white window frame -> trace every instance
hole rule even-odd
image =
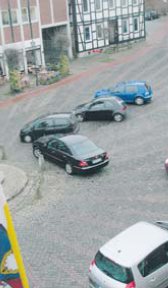
[[[89,5],[88,0],[84,0],[82,1],[83,9],[84,14],[85,13],[89,12]],[[85,1],[87,8],[87,10],[84,9],[85,5],[84,4]]]
[[[121,0],[121,6],[126,7],[128,4],[127,0]]]
[[[95,0],[95,9],[96,11],[100,11],[102,8],[102,0]]]
[[[108,0],[108,4],[110,9],[114,8],[115,6],[115,0]]]
[[[126,18],[127,19],[123,19],[122,22],[122,34],[128,34],[129,30],[128,19]],[[125,30],[126,27],[126,32]]]
[[[84,29],[84,40],[85,42],[89,42],[91,39],[91,27],[89,26],[85,26]],[[86,39],[86,29],[89,29],[89,39]]]
[[[96,26],[97,39],[103,39],[103,25],[100,23],[99,22]],[[101,34],[99,37],[99,31],[100,33]],[[99,29],[100,29],[101,30],[99,30]]]
[[[33,22],[37,21],[37,17],[36,6],[30,6],[31,21],[32,22]],[[28,23],[29,21],[28,8],[26,7],[22,7],[22,11],[25,10],[26,10],[26,15],[27,17],[26,18],[28,19],[24,20],[23,17],[23,12],[22,15],[22,22],[24,23]],[[34,13],[35,17],[33,20],[32,14],[33,16],[32,10],[34,10]]]
[[[2,21],[2,25],[5,26],[10,26],[10,24],[9,11],[7,10],[2,10],[1,13]],[[16,22],[13,22],[13,18],[12,20],[12,24],[13,26],[18,25],[18,13],[17,9],[11,9],[11,17],[14,12],[16,17]],[[8,23],[4,24],[6,23],[3,23],[3,13],[7,13],[8,15],[8,21],[9,19]]]

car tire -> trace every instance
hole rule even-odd
[[[135,104],[140,106],[144,104],[144,99],[141,97],[136,97],[135,102]]]
[[[27,143],[31,143],[32,141],[32,137],[29,135],[25,135],[23,139],[24,142]]]
[[[65,165],[65,170],[68,175],[72,175],[74,173],[73,168],[71,164],[67,162]]]
[[[79,122],[83,122],[85,117],[84,118],[84,114],[82,112],[81,114],[77,114],[76,116]]]
[[[34,156],[38,159],[42,154],[40,149],[37,147],[36,146],[33,150],[33,152]]]
[[[115,122],[119,122],[123,121],[124,118],[122,114],[118,113],[117,113],[113,115],[113,119]]]

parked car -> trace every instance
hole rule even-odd
[[[97,146],[90,140],[87,137],[79,135],[73,135],[61,136],[51,135],[49,136],[45,136],[40,138],[33,143],[33,153],[36,158],[38,158],[42,155],[47,159],[52,161],[63,166],[68,174],[78,173],[91,171],[95,171],[106,166],[109,162],[109,158],[106,152]]]
[[[151,20],[158,19],[159,18],[159,14],[156,10],[152,9],[154,10],[147,10],[145,13],[145,20]]]
[[[168,286],[168,222],[159,221],[153,224],[146,222],[138,222],[116,236],[100,248],[90,266],[89,273],[89,288],[96,288],[98,287],[105,288],[167,288]]]
[[[146,83],[146,81],[124,81],[126,82],[121,82],[115,85],[113,88],[109,89],[103,89],[95,92],[94,98],[103,97],[116,96],[120,98],[127,103],[134,103],[138,105],[142,105],[147,102],[150,102],[153,94],[151,86]]]
[[[168,172],[168,157],[165,161],[165,167],[167,174]]]
[[[74,114],[68,113],[55,113],[53,114],[45,115],[35,119],[32,121],[28,123],[21,129],[20,134],[20,140],[23,142],[29,143],[34,141],[40,137],[46,135],[54,134],[59,133],[59,134],[66,133],[64,134],[73,133],[77,133],[79,130],[79,123],[77,119]]]
[[[105,97],[107,98],[96,99],[87,103],[82,104],[76,107],[73,112],[80,120],[113,120],[117,122],[121,121],[125,118],[126,114],[127,106],[124,101],[120,99],[117,97]]]

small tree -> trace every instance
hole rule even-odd
[[[10,70],[9,77],[10,75],[10,88],[12,93],[16,93],[21,91],[22,90],[21,86],[20,75],[18,71],[16,70]]]
[[[21,91],[22,90],[21,85],[20,73],[18,71],[20,59],[20,56],[18,50],[14,49],[6,49],[5,52],[7,60],[9,70],[9,74],[10,88],[12,93],[16,93]]]
[[[18,51],[19,50],[13,49],[9,48],[11,49],[6,49],[5,52],[6,57],[8,65],[9,70],[17,70],[19,68],[20,56]]]
[[[69,73],[69,60],[67,56],[63,54],[62,53],[60,60],[60,72],[62,77],[64,77],[68,75]]]

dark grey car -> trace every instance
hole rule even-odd
[[[101,98],[93,100],[87,103],[82,104],[76,107],[73,112],[81,121],[86,120],[113,120],[117,122],[120,122],[125,118],[126,114],[127,106],[124,101],[117,97],[107,97],[105,98]]]

